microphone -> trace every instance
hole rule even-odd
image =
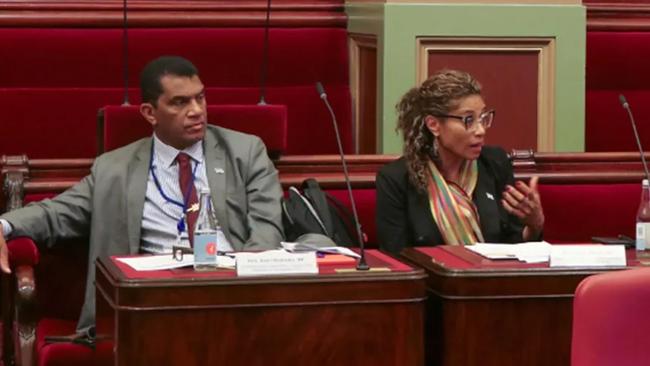
[[[645,172],[646,178],[650,183],[650,172],[649,174],[647,163],[645,159],[644,152],[642,147],[634,118],[629,104],[623,94],[619,94],[619,100],[623,107],[627,112],[632,126],[638,149],[639,150],[643,166]]]
[[[127,0],[124,0],[123,3],[123,68],[124,90],[124,98],[122,106],[126,106],[130,105],[129,101],[128,90],[129,85],[128,84],[128,33],[127,4]]]
[[[264,35],[263,52],[263,56],[260,74],[260,99],[258,103],[259,106],[263,106],[267,104],[265,100],[266,88],[266,82],[268,63],[269,34],[270,20],[271,4],[271,0],[267,0],[267,4]]]
[[[316,88],[319,96],[324,102],[330,114],[333,124],[339,152],[343,168],[344,175],[351,204],[356,232],[360,246],[360,257],[356,269],[360,271],[363,270],[369,270],[370,268],[366,262],[363,237],[354,199],[353,196],[350,180],[342,146],[341,139],[335,115],[333,110],[327,98],[327,95],[322,84],[317,81]]]

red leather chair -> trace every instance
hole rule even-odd
[[[267,148],[269,154],[273,159],[278,157],[287,149],[287,110],[285,105],[207,105],[207,111],[209,123],[234,130],[255,135],[261,138]],[[98,154],[123,146],[138,139],[151,135],[152,129],[150,125],[141,115],[138,106],[105,106],[99,110],[98,115],[97,138]]]
[[[647,311],[650,307],[650,268],[641,268],[607,273],[591,276],[583,280],[576,290],[573,309],[572,366],[645,366],[650,364],[650,348],[647,341],[647,334],[650,327],[650,319],[647,315]]]
[[[32,240],[28,238],[21,237],[8,241],[9,259],[12,271],[11,275],[2,275],[3,295],[3,321],[5,326],[3,330],[3,365],[33,365],[31,357],[34,352],[30,351],[33,347],[35,340],[35,310],[33,305],[35,297],[34,268],[39,262],[39,252]],[[13,334],[20,335],[14,338]]]

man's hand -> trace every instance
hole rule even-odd
[[[7,244],[4,237],[0,229],[0,269],[1,271],[8,274],[12,272],[11,271],[9,264],[9,254]]]

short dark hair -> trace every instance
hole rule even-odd
[[[150,103],[155,106],[158,99],[163,92],[161,82],[161,78],[166,75],[170,75],[188,77],[198,75],[198,69],[188,60],[179,56],[162,56],[149,62],[143,69],[140,75],[140,84],[142,103]]]

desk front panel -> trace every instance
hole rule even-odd
[[[424,309],[426,292],[423,271],[406,266],[402,271],[372,272],[267,278],[238,278],[224,272],[209,276],[165,276],[158,279],[127,277],[111,258],[101,258],[97,264],[98,333],[107,334],[115,344],[115,365],[202,365],[213,364],[238,365],[422,365],[424,352]]]
[[[580,281],[589,275],[612,269],[600,268],[549,268],[548,263],[536,264],[526,264],[514,260],[492,261],[458,246],[407,248],[401,253],[407,260],[425,269],[428,275],[427,284],[428,295],[426,321],[426,356],[428,365],[461,366],[506,366],[510,365],[545,366],[570,366],[570,355],[573,294]],[[633,254],[629,252],[628,263],[635,266],[637,262]]]

